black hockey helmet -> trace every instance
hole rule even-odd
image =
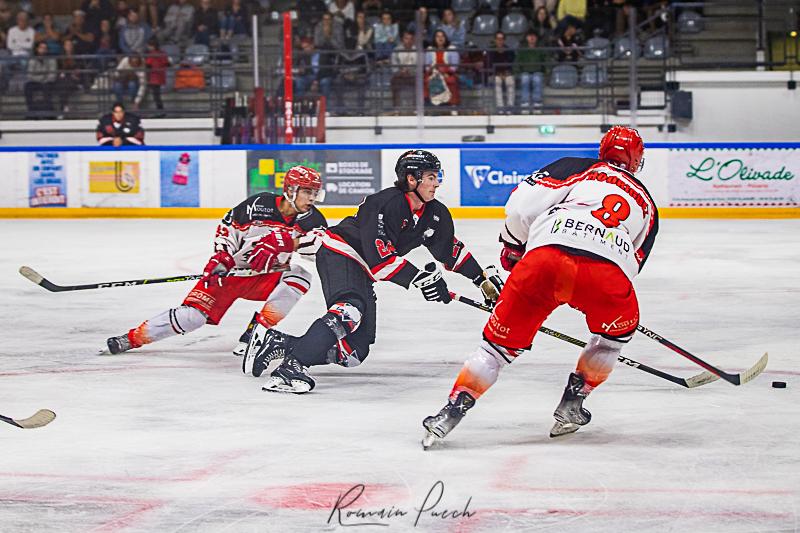
[[[395,171],[397,178],[395,185],[404,191],[408,191],[408,187],[406,178],[409,174],[413,175],[418,182],[422,180],[422,176],[423,172],[430,171],[436,172],[439,176],[441,182],[441,163],[437,157],[432,153],[428,151],[419,149],[413,149],[407,151],[400,156],[395,167]]]

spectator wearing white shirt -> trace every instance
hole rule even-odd
[[[35,37],[35,31],[29,24],[28,14],[24,11],[18,13],[16,17],[17,25],[9,29],[7,37],[7,47],[13,56],[23,57],[32,55]]]
[[[328,10],[334,16],[340,16],[344,21],[344,19],[352,21],[355,19],[355,7],[352,0],[335,0],[330,3]]]

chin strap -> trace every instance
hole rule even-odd
[[[288,201],[290,205],[295,211],[299,213],[299,211],[296,206],[295,203],[297,192],[297,188],[295,187],[292,195],[290,198],[287,194],[287,192],[284,192],[283,197]]]
[[[419,177],[415,175],[415,179],[417,184],[417,186],[409,192],[413,192],[417,197],[423,204],[427,203],[421,196],[418,192],[418,188],[420,183],[422,182],[421,177]]]

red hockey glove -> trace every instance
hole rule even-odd
[[[219,275],[226,273],[235,266],[235,261],[229,253],[221,249],[213,255],[209,260],[203,271],[203,275],[201,279],[204,283],[205,288],[215,284],[222,287],[222,280]]]
[[[508,243],[501,238],[500,240],[503,244],[503,248],[500,255],[500,261],[501,265],[506,271],[511,272],[513,268],[522,258],[525,252],[524,246]]]
[[[249,257],[248,262],[252,269],[258,271],[269,271],[277,260],[278,254],[288,252],[294,251],[294,244],[291,232],[285,229],[280,229],[266,235],[256,242]]]

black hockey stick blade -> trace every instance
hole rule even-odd
[[[33,415],[24,419],[15,419],[1,415],[0,416],[0,420],[7,423],[23,429],[32,429],[42,427],[50,423],[56,418],[56,414],[52,411],[47,409],[41,409]]]
[[[34,283],[42,287],[51,292],[58,292],[110,288],[128,286],[148,285],[153,284],[179,282],[196,280],[201,278],[203,274],[196,274],[182,275],[159,278],[151,278],[97,283],[74,285],[59,285],[52,282],[47,279],[30,267],[26,266],[19,267],[20,274]],[[243,269],[235,269],[219,277],[245,277],[263,274],[263,272],[255,272],[251,270]],[[288,270],[289,265],[279,265],[269,271],[271,272],[278,272]]]
[[[623,356],[619,354],[618,361],[626,365],[637,369],[687,388],[695,388],[718,380],[719,376],[707,371],[688,378],[684,378],[670,374],[644,364]],[[548,335],[572,344],[582,348],[587,344],[585,342],[549,328],[542,326],[539,331]],[[451,292],[451,297],[455,300],[488,312],[493,312],[491,307],[466,297]]]
[[[637,325],[637,330],[645,335],[695,363],[713,374],[734,385],[739,386],[752,380],[764,371],[768,362],[768,353],[766,353],[750,368],[740,373],[729,373],[722,370],[685,350],[656,333],[641,325]]]

